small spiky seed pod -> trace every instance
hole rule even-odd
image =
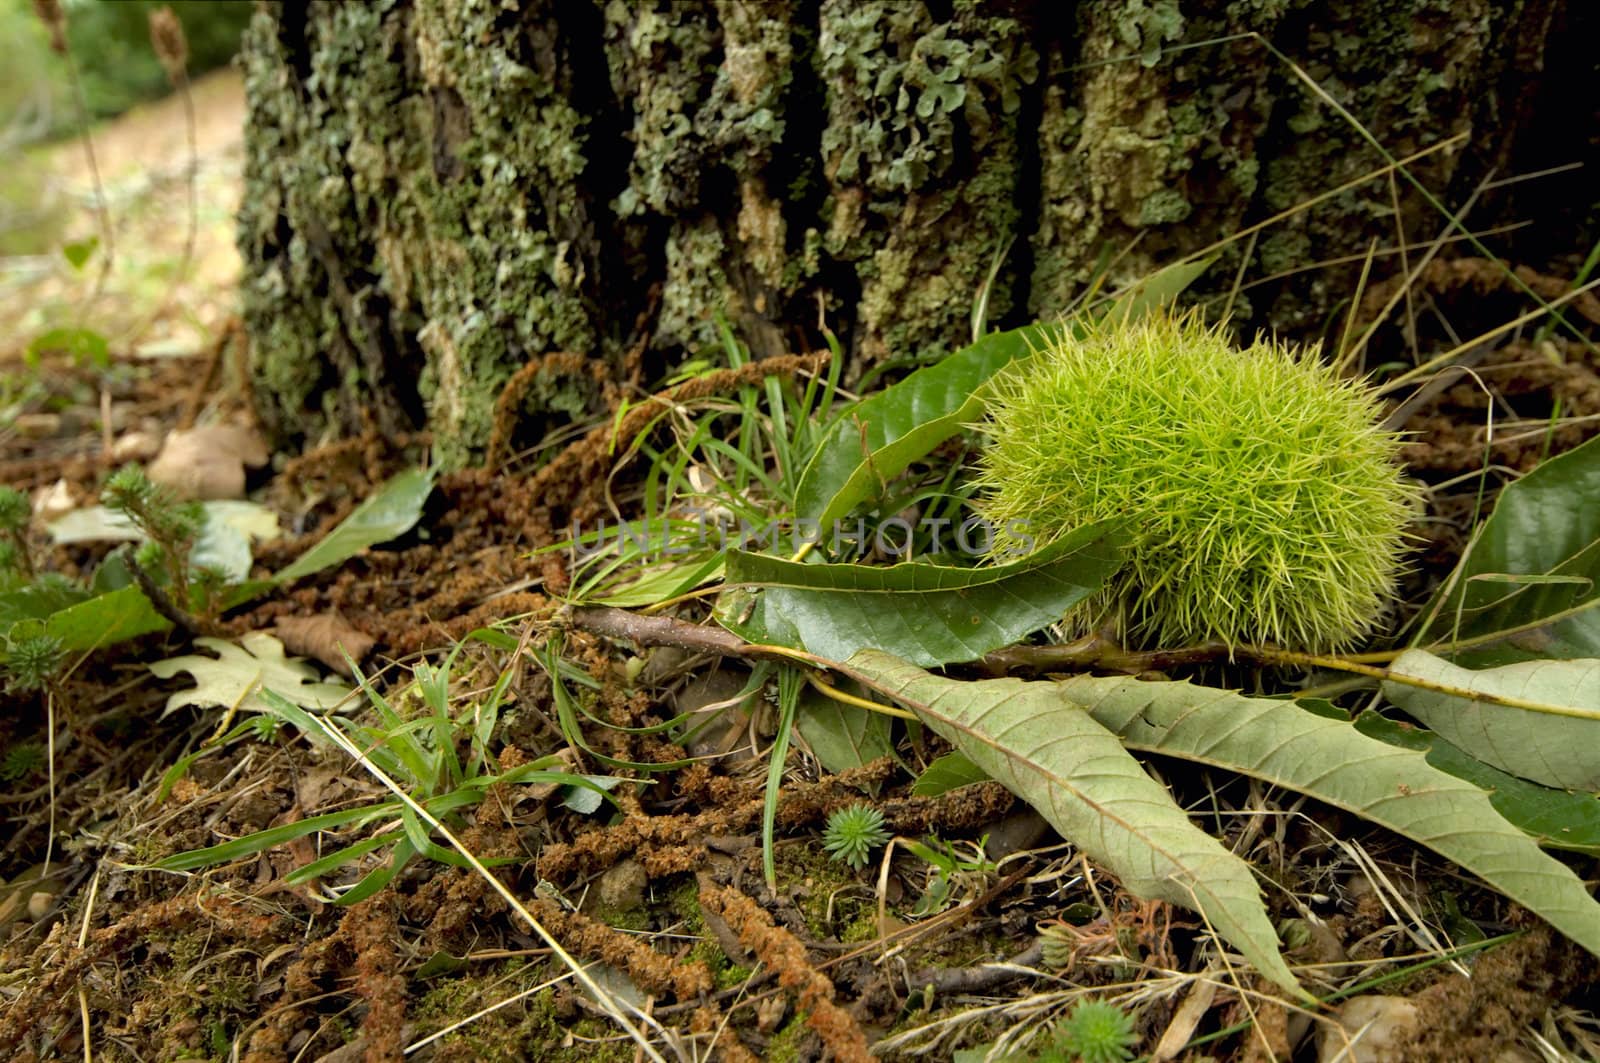
[[[185,34],[180,20],[170,7],[164,6],[150,11],[148,15],[149,36],[154,51],[169,79],[175,86],[180,83],[185,73],[188,56],[188,48]]]
[[[58,54],[65,54],[67,50],[66,27],[66,15],[59,0],[32,0],[35,12],[50,34],[50,47]]]
[[[1397,467],[1399,436],[1378,427],[1379,404],[1368,387],[1340,377],[1316,356],[1260,339],[1243,351],[1193,316],[1156,314],[1137,321],[1107,320],[1076,333],[1063,329],[1042,349],[995,381],[979,478],[983,508],[1001,547],[1014,549],[1022,539],[1004,529],[1020,528],[1039,547],[1084,524],[1110,518],[1126,519],[1129,537],[1123,566],[1099,593],[1072,610],[1065,619],[1083,634],[1111,621],[1128,642],[1173,646],[1218,639],[1231,647],[1260,640],[1312,651],[1347,647],[1371,628],[1391,599],[1418,493]]]
[[[1044,964],[1053,970],[1063,970],[1070,967],[1076,960],[1079,950],[1079,942],[1072,933],[1068,924],[1058,922],[1045,925],[1039,927],[1039,939]]]

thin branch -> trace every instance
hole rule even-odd
[[[1331,670],[1402,684],[1458,698],[1548,714],[1600,720],[1593,710],[1457,686],[1362,663],[1347,657],[1303,653],[1269,646],[1229,645],[1216,641],[1168,650],[1129,652],[1095,635],[1071,644],[1047,646],[1016,646],[992,652],[976,662],[992,675],[1074,669],[1097,669],[1131,674],[1217,660],[1245,660],[1268,666]],[[727,631],[664,617],[644,617],[616,608],[575,607],[566,614],[570,625],[610,637],[631,639],[638,645],[667,645],[722,656],[781,660],[831,670],[906,705],[905,699],[849,664],[786,647],[749,643]]]
[[[179,629],[192,636],[216,636],[221,633],[215,626],[205,619],[192,615],[177,606],[163,588],[157,585],[149,574],[130,553],[126,560],[129,570],[139,588],[157,612]]]
[[[828,666],[831,662],[789,648],[751,643],[724,629],[663,616],[646,616],[618,608],[581,606],[569,609],[562,616],[570,626],[609,638],[631,641],[637,646],[668,646],[717,656],[778,660]]]
[[[906,978],[906,985],[912,989],[931,988],[937,998],[955,994],[989,993],[1001,986],[1022,979],[1039,977],[1039,972],[1035,969],[1043,960],[1043,941],[1035,941],[1030,947],[1008,959],[961,968],[930,967],[913,973]]]
[[[993,676],[1053,671],[1093,669],[1134,674],[1226,659],[1230,658],[1230,648],[1222,642],[1214,641],[1183,647],[1150,651],[1130,651],[1097,634],[1069,643],[1054,645],[1017,645],[994,651],[979,659],[978,666]],[[1246,647],[1234,647],[1233,656],[1249,655]]]

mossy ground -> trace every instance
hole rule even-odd
[[[589,1016],[574,1016],[570,1001],[558,1006],[559,989],[543,989],[508,1007],[504,1007],[438,1041],[439,1058],[446,1060],[482,1060],[486,1063],[508,1063],[533,1058],[560,1063],[581,1063],[590,1059],[602,1063],[624,1063],[635,1058],[632,1044],[618,1039],[606,1021]],[[415,1005],[415,1020],[421,1028],[441,1028],[509,996],[538,985],[561,972],[547,963],[507,962],[472,975],[441,978],[439,987],[420,996]]]

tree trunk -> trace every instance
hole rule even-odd
[[[1411,169],[1442,202],[1458,207],[1487,173],[1596,156],[1597,121],[1560,132],[1541,101],[1595,79],[1594,14],[1560,0],[1085,0],[1079,4],[954,0],[707,0],[667,4],[585,0],[381,0],[262,6],[247,36],[248,154],[240,239],[247,268],[243,298],[258,396],[269,427],[302,439],[371,423],[388,432],[427,425],[446,464],[482,454],[498,394],[515,370],[550,351],[574,352],[618,368],[637,343],[654,371],[718,343],[717,314],[760,356],[820,345],[819,315],[844,343],[853,374],[890,359],[930,359],[964,344],[987,276],[989,321],[1003,325],[1062,313],[1112,251],[1112,283],[1150,270],[1382,165],[1383,157],[1265,45],[1289,58],[1398,157],[1466,133],[1464,144],[1430,155]],[[1226,292],[1242,267],[1247,280],[1438,233],[1445,222],[1409,184],[1373,180],[1226,249],[1202,289]],[[1231,303],[1239,323],[1315,339],[1354,289],[1360,261],[1256,284]],[[1593,203],[1557,178],[1520,204],[1505,191],[1477,200],[1472,225],[1512,210],[1564,223],[1535,237],[1539,263],[1586,250],[1597,229]],[[519,442],[603,407],[596,376],[560,371],[539,372],[522,401]],[[1398,258],[1383,257],[1373,275],[1397,271]]]

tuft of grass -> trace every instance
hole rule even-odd
[[[5,653],[4,666],[7,690],[11,692],[25,692],[45,690],[54,682],[66,656],[60,640],[47,632],[43,621],[30,618],[14,624],[3,640]]]
[[[1139,1041],[1131,1016],[1113,1004],[1099,1001],[1081,1000],[1057,1030],[1054,1054],[1048,1052],[1041,1060],[1077,1060],[1083,1063],[1124,1063],[1133,1057],[1132,1049]]]
[[[366,770],[393,783],[395,798],[311,816],[205,848],[168,855],[153,865],[167,871],[189,871],[250,857],[299,837],[364,828],[376,822],[402,828],[372,832],[296,869],[285,880],[297,886],[363,866],[370,854],[388,851],[388,856],[337,895],[337,903],[349,906],[375,894],[418,857],[453,866],[471,866],[472,860],[433,840],[440,825],[459,829],[463,811],[478,806],[492,786],[541,783],[565,788],[566,806],[590,812],[615,799],[608,793],[621,779],[573,774],[565,769],[561,757],[552,755],[505,768],[489,750],[516,670],[506,666],[485,694],[467,698],[452,679],[452,668],[467,642],[458,642],[439,664],[415,663],[411,680],[391,700],[357,669],[356,679],[376,720],[369,724],[334,715],[312,714],[269,689],[260,694],[275,725],[290,724],[314,744],[333,746],[353,754]],[[248,720],[204,749],[181,760],[162,781],[163,797],[199,755],[249,734],[262,739],[269,728]],[[500,642],[495,633],[482,630],[467,636],[494,645]],[[508,857],[481,861],[486,867],[511,862]]]
[[[882,846],[891,836],[884,826],[884,818],[881,811],[863,802],[858,802],[830,814],[824,832],[824,850],[830,853],[833,860],[841,860],[857,870],[865,866],[872,849]]]
[[[44,746],[38,742],[23,742],[6,748],[3,755],[0,755],[0,781],[12,783],[21,781],[43,772],[48,767],[47,754]]]
[[[1342,378],[1314,355],[1260,339],[1243,351],[1192,315],[1155,314],[1137,321],[1107,320],[1076,333],[1063,329],[1046,347],[995,381],[978,481],[983,512],[995,528],[1000,549],[1045,545],[1078,526],[1109,518],[1125,519],[1132,533],[1123,567],[1104,589],[1064,618],[1083,633],[1110,622],[1129,641],[1169,646],[1217,639],[1231,646],[1264,640],[1299,649],[1326,650],[1348,646],[1371,629],[1390,601],[1418,494],[1397,465],[1400,436],[1378,427],[1379,402],[1363,383]]]

